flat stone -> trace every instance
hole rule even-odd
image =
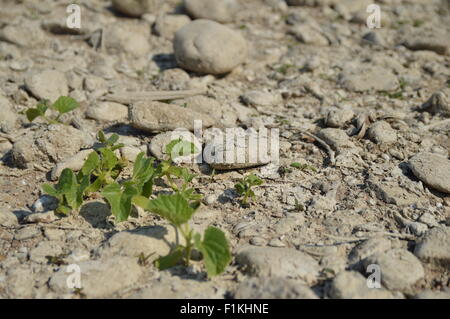
[[[436,154],[423,152],[415,155],[409,160],[409,166],[415,176],[423,182],[429,186],[434,189],[445,193],[450,194],[450,161],[446,158],[442,156]]]
[[[150,262],[156,259],[160,256],[164,256],[168,254],[173,246],[176,244],[176,233],[172,226],[165,227],[161,226],[150,226],[131,231],[121,231],[110,238],[96,253],[103,258],[115,256],[125,256],[137,258],[142,253],[146,256],[153,254],[149,259]]]
[[[446,265],[449,266],[450,264],[450,227],[441,226],[443,227],[435,227],[428,231],[417,243],[415,248],[414,253],[418,258],[424,261],[433,263]]]
[[[55,70],[43,70],[43,71],[32,73],[25,77],[25,84],[28,90],[38,99],[48,99],[53,103],[61,96],[68,96],[68,83],[65,74],[59,71]]]
[[[213,125],[215,121],[208,116],[174,104],[169,104],[153,101],[155,102],[138,102],[130,106],[129,118],[134,127],[147,131],[152,132],[171,131],[177,129],[186,129],[190,131],[194,131],[194,121],[201,121],[200,127],[209,127]]]
[[[342,271],[334,278],[329,289],[328,294],[331,298],[342,299],[393,299],[394,297],[390,292],[383,288],[369,288],[367,283],[367,279],[363,277],[360,273],[353,271]]]
[[[317,261],[309,255],[294,249],[282,248],[246,246],[240,249],[237,254],[236,259],[237,263],[243,268],[245,272],[258,277],[277,277],[301,279],[310,284],[314,283],[317,279],[320,268]]]
[[[377,121],[377,122],[371,125],[368,131],[368,135],[370,139],[374,142],[378,144],[391,144],[396,142],[397,140],[397,134],[395,130],[390,126],[390,124],[384,121]]]
[[[142,15],[155,9],[155,0],[112,0],[112,7],[117,11],[127,16],[132,17],[141,17]]]
[[[80,271],[81,280],[80,280],[82,292],[89,298],[104,298],[109,297],[119,291],[135,284],[142,273],[142,269],[138,264],[138,259],[129,257],[118,256],[114,256],[110,258],[101,260],[92,260],[80,262],[77,265]],[[63,267],[50,278],[49,283],[50,289],[60,294],[66,294],[74,292],[74,288],[69,288],[67,283],[70,276],[75,275],[73,268],[68,270],[69,265]]]
[[[172,40],[174,37],[176,32],[181,28],[192,21],[188,16],[180,14],[163,14],[165,15],[158,16],[155,22],[154,29],[155,33],[160,36],[164,38]]]
[[[339,75],[339,82],[342,86],[350,91],[362,92],[369,91],[392,91],[397,89],[399,85],[397,77],[389,70],[379,66],[372,66],[368,64],[346,69]]]
[[[30,260],[35,262],[38,263],[47,263],[48,261],[46,257],[47,256],[57,256],[61,255],[63,251],[59,243],[51,241],[43,241],[39,243],[37,247],[33,248],[30,252]]]
[[[0,208],[0,224],[1,226],[10,227],[16,226],[18,223],[18,221],[17,216],[8,209],[1,207]]]
[[[418,281],[424,278],[424,270],[420,261],[410,252],[404,249],[393,249],[388,251],[376,253],[366,258],[363,263],[366,268],[371,264],[376,264],[380,267],[382,284],[388,289],[393,290],[405,291],[409,289]]]
[[[200,0],[184,0],[184,6],[187,11],[193,18],[198,19],[206,19],[213,20],[219,22],[224,23],[232,21],[234,16],[239,8],[238,2],[235,0],[210,0],[206,1]]]
[[[111,122],[125,120],[128,118],[128,107],[122,104],[117,103],[107,101],[109,102],[101,102],[97,104],[92,106],[87,110],[86,115],[89,118],[97,120],[101,122]]]

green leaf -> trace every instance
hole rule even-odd
[[[38,109],[34,108],[28,108],[25,113],[27,118],[30,122],[32,122],[38,117],[44,115]]]
[[[258,186],[262,184],[263,184],[263,182],[260,178],[253,174],[251,174],[246,177],[249,184],[253,186]]]
[[[188,202],[182,195],[177,193],[173,195],[159,195],[155,200],[150,200],[142,196],[136,196],[134,199],[134,203],[139,206],[146,210],[150,211],[161,216],[165,218],[172,223],[177,226],[184,224],[190,220],[196,209],[190,206]]]
[[[76,186],[76,179],[74,174],[72,170],[68,168],[67,168],[62,171],[59,180],[56,186],[56,189],[61,193],[66,193],[71,191],[72,188]]]
[[[119,139],[119,135],[115,133],[114,133],[104,142],[108,145],[111,146],[116,143]]]
[[[184,254],[184,248],[181,246],[179,246],[176,248],[170,253],[166,256],[159,257],[155,262],[155,266],[160,270],[164,270],[172,267],[176,265],[182,258]]]
[[[79,105],[77,101],[70,97],[65,96],[61,96],[52,104],[52,108],[59,112],[61,114],[63,114],[71,111],[79,107]]]
[[[102,158],[104,165],[105,163],[105,168],[109,171],[110,171],[117,165],[119,160],[118,159],[114,152],[109,149],[105,148],[101,148],[100,151],[101,153],[103,158]]]
[[[210,226],[205,230],[203,241],[200,240],[200,235],[196,234],[195,239],[195,247],[202,252],[206,269],[209,277],[212,277],[223,272],[231,260],[231,254],[228,242],[224,233],[220,229]]]
[[[96,151],[94,151],[90,153],[85,162],[81,170],[83,174],[83,175],[87,175],[92,173],[92,172],[100,163],[100,158]]]
[[[100,130],[97,135],[97,139],[102,143],[105,143],[106,142],[106,138],[104,132]]]
[[[59,213],[63,213],[61,214],[68,215],[72,210],[72,209],[64,205],[61,205],[55,210]]]
[[[235,184],[235,188],[237,192],[241,195],[245,193],[245,186],[243,184],[239,183],[237,184]]]
[[[108,185],[103,189],[102,196],[104,196],[110,205],[112,214],[116,217],[117,222],[121,222],[127,220],[130,214],[132,206],[132,197],[138,194],[137,190],[131,186],[125,186],[124,191],[118,183],[113,183]]]
[[[51,196],[58,197],[59,197],[60,194],[61,193],[50,185],[48,184],[43,184],[42,186],[42,190],[46,193]]]

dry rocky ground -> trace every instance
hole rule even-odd
[[[72,1],[2,0],[0,18],[0,298],[438,298],[450,298],[450,104],[450,27],[450,1],[392,0],[375,1],[381,8],[381,28],[370,30],[366,25],[368,0],[264,0],[118,1],[80,0],[81,29],[68,29],[66,8]],[[213,172],[209,164],[191,165],[196,174],[195,187],[204,197],[203,205],[191,224],[199,230],[213,224],[225,231],[233,249],[233,261],[224,273],[208,281],[200,264],[159,271],[150,263],[138,264],[139,253],[166,254],[175,235],[171,227],[161,220],[143,212],[123,223],[115,224],[107,205],[98,198],[91,198],[79,211],[66,216],[55,215],[53,199],[42,195],[41,184],[57,179],[63,167],[79,168],[100,129],[118,133],[126,146],[120,152],[131,161],[141,149],[162,159],[168,131],[181,127],[192,129],[192,119],[201,119],[205,127],[279,128],[281,169],[270,163],[249,168],[231,167]],[[79,100],[81,107],[63,118],[68,125],[49,125],[38,121],[31,123],[20,113],[45,98],[53,101],[63,94]],[[252,172],[263,178],[264,184],[255,188],[257,199],[248,207],[242,207],[233,186],[242,177]],[[66,266],[77,263],[82,273],[82,290],[68,289]],[[373,263],[381,267],[381,289],[369,289],[366,283],[367,267]],[[307,164],[317,170],[290,168],[292,161]]]

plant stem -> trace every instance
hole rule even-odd
[[[188,267],[189,267],[190,262],[190,258],[192,247],[192,233],[188,224],[187,223],[184,230],[183,227],[179,226],[180,231],[184,238],[186,242],[185,253],[186,251],[185,260],[185,266]]]

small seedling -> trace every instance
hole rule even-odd
[[[242,179],[241,181],[236,184],[235,183],[235,188],[238,193],[243,197],[242,201],[242,205],[247,206],[248,204],[249,199],[254,199],[256,195],[255,194],[252,188],[252,187],[261,185],[263,182],[260,178],[253,174],[250,174]]]
[[[154,213],[164,218],[176,227],[177,232],[181,234],[184,240],[184,245],[179,244],[166,256],[161,257],[154,262],[158,268],[162,270],[175,266],[179,261],[184,260],[184,265],[189,266],[192,249],[195,248],[202,253],[206,269],[209,277],[211,277],[223,272],[231,260],[231,255],[228,242],[223,232],[215,227],[208,227],[203,236],[203,241],[200,233],[196,233],[189,227],[189,222],[199,206],[199,202],[188,202],[183,195],[178,193],[171,195],[160,195],[156,199],[150,200],[142,196],[138,196],[134,197],[134,203],[144,209]]]
[[[42,187],[43,191],[48,194],[57,198],[59,202],[59,204],[56,210],[57,213],[61,213],[66,215],[72,211],[77,211],[81,206],[83,202],[83,197],[86,190],[89,185],[89,176],[83,177],[81,181],[79,181],[72,170],[66,167],[62,172],[58,182],[54,187],[48,184],[44,184]]]
[[[30,122],[32,122],[39,117],[44,119],[50,124],[61,124],[60,117],[64,114],[74,110],[79,107],[79,103],[71,97],[64,96],[60,96],[51,106],[49,100],[44,100],[38,103],[35,108],[29,108],[24,112]],[[59,114],[55,118],[47,117],[46,112],[50,109],[55,111]]]

